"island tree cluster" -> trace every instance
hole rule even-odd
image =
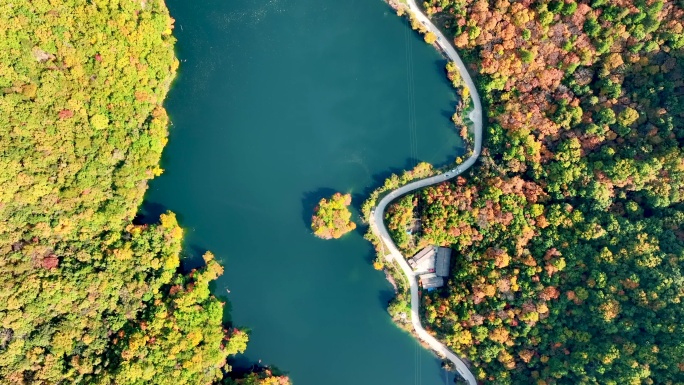
[[[324,198],[320,200],[318,205],[315,207],[311,225],[314,235],[323,239],[337,239],[356,228],[356,224],[351,221],[351,213],[348,208],[351,203],[352,198],[350,194],[335,193],[332,197],[328,199]]]
[[[204,384],[221,382],[231,367],[225,362],[230,355],[245,351],[247,333],[223,325],[223,304],[209,292],[209,283],[223,271],[210,253],[205,255],[206,267],[186,274],[179,273],[182,231],[172,213],[163,214],[159,224],[142,225],[131,222],[142,199],[148,180],[162,172],[157,164],[166,141],[168,119],[162,104],[178,64],[173,52],[172,21],[162,1],[58,0],[0,1],[0,135],[3,139],[0,173],[0,379],[9,384],[83,383],[116,384]],[[264,375],[251,383],[271,383]]]
[[[400,245],[410,252],[410,245],[429,243],[454,247],[457,257],[445,291],[424,295],[422,313],[427,327],[453,349],[472,361],[474,375],[487,384],[676,384],[684,382],[684,276],[684,161],[684,2],[647,0],[587,1],[427,0],[425,10],[452,32],[455,44],[472,64],[488,118],[485,147],[479,163],[464,177],[426,189],[400,201],[388,211],[388,221]],[[422,233],[415,239],[407,239],[405,230],[412,216],[421,217]]]

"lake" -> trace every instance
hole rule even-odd
[[[167,0],[176,23],[177,53],[182,67],[165,104],[173,121],[162,162],[165,173],[151,182],[142,211],[149,218],[168,208],[176,213],[185,231],[186,266],[191,266],[205,250],[211,250],[227,270],[212,288],[216,296],[230,301],[232,323],[252,329],[248,351],[236,361],[236,367],[260,360],[288,372],[295,385],[426,385],[451,383],[453,377],[440,369],[440,361],[392,323],[385,307],[394,292],[382,273],[372,269],[373,247],[362,238],[364,225],[340,240],[324,241],[314,237],[309,227],[312,210],[318,200],[337,191],[352,194],[356,219],[361,201],[391,173],[412,167],[418,160],[444,166],[462,153],[462,144],[450,119],[457,101],[444,72],[446,61],[384,3],[378,0],[340,2],[327,0],[207,1]]]

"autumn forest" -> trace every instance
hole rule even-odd
[[[482,158],[466,175],[403,198],[388,210],[388,225],[400,247],[409,254],[429,243],[453,247],[456,256],[446,290],[424,295],[422,314],[427,326],[452,349],[471,360],[475,376],[486,384],[680,384],[684,382],[683,296],[684,228],[684,1],[539,1],[427,0],[425,11],[454,36],[454,44],[470,62],[488,112],[487,135]],[[415,217],[422,221],[422,232],[411,237],[405,233]]]
[[[387,225],[398,246],[407,256],[430,244],[454,248],[451,269],[445,288],[422,294],[421,315],[425,328],[472,364],[472,371],[483,384],[684,384],[684,73],[684,0],[425,0],[423,9],[445,32],[468,64],[477,84],[487,116],[485,141],[481,158],[466,174],[400,198],[387,211]],[[163,174],[159,159],[167,142],[169,119],[163,104],[180,64],[175,55],[174,21],[162,0],[0,0],[0,341],[0,384],[171,384],[288,385],[289,378],[265,366],[237,375],[228,360],[246,349],[250,332],[225,322],[227,312],[224,301],[211,293],[210,286],[224,271],[211,252],[203,254],[204,267],[183,271],[183,231],[174,213],[166,212],[150,224],[135,219],[150,179]],[[338,238],[356,228],[349,210],[351,195],[338,194],[320,201],[311,220],[311,231],[322,239]],[[367,218],[380,194],[439,171],[422,162],[412,171],[390,178],[360,208]],[[470,105],[454,65],[449,62],[444,73],[459,89],[459,113]],[[389,312],[407,311],[407,296],[397,296]],[[457,113],[455,134],[468,140],[466,123]],[[435,43],[435,34],[425,34],[424,41]]]
[[[0,0],[0,135],[2,139],[0,166],[0,382],[14,384],[92,383],[97,384],[286,384],[287,379],[265,371],[247,374],[245,378],[231,378],[227,357],[246,350],[247,332],[223,324],[223,304],[209,292],[209,283],[224,271],[210,252],[204,255],[205,268],[188,272],[179,270],[183,233],[173,213],[162,214],[158,224],[146,225],[132,222],[150,179],[162,172],[158,165],[166,140],[168,119],[162,104],[179,64],[174,55],[173,21],[161,0],[137,2],[80,0],[15,2]]]

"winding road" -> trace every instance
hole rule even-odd
[[[479,94],[463,62],[449,41],[431,22],[422,12],[413,0],[407,0],[409,9],[424,26],[438,37],[437,43],[451,61],[455,63],[471,95],[474,109],[467,115],[473,124],[474,144],[472,155],[463,163],[445,173],[410,183],[392,191],[381,199],[374,209],[370,219],[370,227],[374,234],[379,237],[389,251],[388,259],[393,259],[399,263],[410,284],[411,298],[411,321],[416,333],[420,339],[429,345],[434,351],[450,360],[455,366],[460,375],[471,385],[477,385],[477,381],[464,362],[443,344],[430,334],[422,327],[419,314],[420,302],[416,276],[404,257],[393,242],[384,223],[384,214],[387,205],[396,198],[413,191],[454,178],[464,172],[474,164],[480,154],[482,145],[482,108]]]

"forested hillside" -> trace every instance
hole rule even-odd
[[[477,76],[489,120],[483,156],[465,177],[426,189],[388,209],[390,230],[403,236],[399,244],[410,250],[425,244],[451,245],[456,251],[450,279],[445,291],[423,295],[423,314],[429,328],[456,351],[472,360],[474,374],[488,384],[684,384],[684,277],[684,150],[684,1],[541,1],[427,0],[425,10],[454,36],[454,43],[472,64],[472,73]],[[413,214],[422,218],[422,234],[407,240],[405,230]]]
[[[205,384],[221,381],[230,367],[225,363],[228,356],[245,350],[247,334],[237,329],[224,330],[222,304],[209,293],[208,283],[223,272],[210,253],[205,255],[206,268],[184,275],[179,273],[182,231],[172,213],[162,215],[159,225],[135,225],[131,223],[146,189],[147,181],[161,172],[157,164],[166,141],[168,119],[162,104],[178,64],[174,56],[173,20],[161,0],[126,1],[110,0],[44,0],[22,1],[0,0],[0,241],[0,383],[17,384],[80,383],[121,384]],[[255,375],[257,383],[272,377]]]

